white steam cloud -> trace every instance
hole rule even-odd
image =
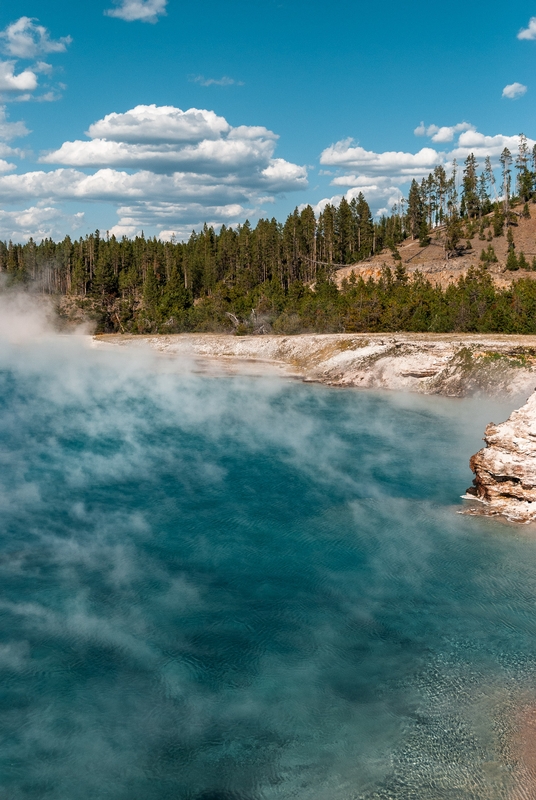
[[[199,789],[237,792],[240,797],[281,798],[281,791],[308,800],[346,798],[385,778],[392,750],[410,723],[413,707],[401,725],[397,703],[410,705],[405,654],[412,633],[396,631],[397,589],[404,588],[424,602],[430,565],[445,554],[426,534],[428,518],[438,519],[442,537],[455,536],[461,519],[430,502],[387,495],[381,476],[411,478],[412,485],[433,487],[445,480],[441,453],[466,464],[492,411],[483,404],[353,393],[271,379],[221,378],[196,374],[197,364],[160,357],[142,347],[91,349],[88,337],[55,335],[48,308],[37,298],[2,295],[0,301],[0,518],[5,534],[0,545],[0,673],[6,692],[14,685],[24,689],[0,720],[7,776],[20,800],[22,763],[25,787],[48,785],[51,795],[87,800],[108,795],[110,788],[153,800],[180,783],[187,797],[199,797]],[[366,581],[354,581],[350,561],[371,552]],[[345,650],[356,629],[371,631],[367,650]],[[369,688],[390,685],[392,705]],[[427,459],[420,458],[424,431],[429,431]],[[386,609],[392,609],[392,629],[382,621]],[[240,766],[229,780],[229,761]],[[321,547],[321,559],[309,559]]]

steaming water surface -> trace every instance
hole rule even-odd
[[[485,422],[504,418],[510,409],[480,403],[342,391],[266,379],[201,377],[148,357],[94,353],[69,340],[0,348],[0,798],[61,800],[268,799],[338,800],[384,798],[506,798],[511,770],[506,751],[513,707],[530,701],[535,676],[536,590],[536,541],[520,529],[455,514],[470,478],[466,460],[479,446]]]

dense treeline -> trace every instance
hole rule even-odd
[[[528,267],[522,253],[517,256],[511,229],[520,213],[530,217],[529,202],[536,200],[536,149],[530,154],[525,136],[520,135],[515,197],[511,189],[512,156],[506,148],[501,157],[502,182],[500,200],[489,158],[479,176],[475,156],[469,154],[459,181],[455,162],[450,177],[441,165],[419,183],[413,180],[407,200],[402,199],[389,214],[375,221],[362,193],[350,202],[343,198],[338,206],[327,204],[317,218],[311,206],[295,210],[282,225],[274,219],[261,219],[254,229],[248,222],[234,228],[223,226],[218,233],[208,225],[184,242],[164,242],[157,239],[101,237],[99,231],[73,242],[68,236],[61,242],[0,243],[0,268],[10,284],[33,284],[42,292],[67,298],[61,304],[65,314],[77,306],[96,321],[101,331],[164,332],[233,330],[238,333],[321,331],[477,331],[536,332],[536,282],[521,279],[509,289],[495,289],[486,269],[496,258],[491,244],[483,252],[480,268],[444,290],[418,275],[408,279],[396,246],[406,238],[418,239],[423,247],[440,231],[446,257],[457,256],[463,236],[478,235],[488,242],[506,233],[509,249],[507,268]],[[332,279],[334,270],[341,265],[356,263],[382,252],[393,269],[385,265],[380,281],[353,279],[338,289]]]

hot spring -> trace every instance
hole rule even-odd
[[[508,797],[513,769],[507,746],[516,709],[532,700],[535,685],[536,541],[525,529],[457,514],[471,477],[467,458],[480,447],[485,422],[503,420],[515,405],[337,390],[272,378],[198,376],[189,366],[141,354],[90,351],[76,339],[53,337],[0,346],[0,795],[10,800],[285,800],[370,800]]]

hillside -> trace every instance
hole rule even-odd
[[[405,240],[398,248],[404,267],[410,275],[418,271],[434,283],[438,283],[444,287],[457,281],[471,267],[479,267],[481,251],[492,246],[498,259],[497,263],[491,263],[488,268],[497,287],[508,287],[513,281],[522,277],[536,278],[536,272],[524,270],[509,271],[505,268],[508,250],[508,243],[505,234],[489,239],[492,230],[491,226],[486,228],[484,239],[480,238],[478,231],[468,238],[464,236],[460,244],[459,254],[446,260],[444,249],[444,228],[439,228],[432,232],[430,244],[424,247],[420,246],[418,240]],[[358,277],[379,279],[384,264],[395,270],[397,262],[390,250],[384,248],[382,252],[364,261],[337,270],[334,277],[339,287],[344,278],[349,278],[352,272]],[[516,253],[523,252],[530,265],[536,254],[536,205],[530,205],[531,216],[528,220],[519,216],[516,223],[511,226]],[[471,247],[461,247],[469,241]],[[491,214],[485,220],[491,221]]]

